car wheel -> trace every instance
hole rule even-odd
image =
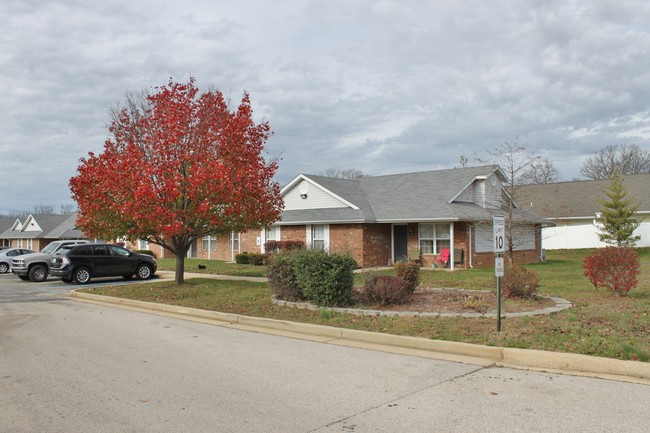
[[[72,281],[78,284],[85,284],[89,282],[91,278],[91,274],[89,269],[85,268],[80,268],[76,270],[75,270],[73,274]]]
[[[6,263],[0,263],[0,274],[3,274],[8,272],[9,270],[9,265]]]
[[[25,281],[29,281],[29,276],[23,275],[17,275],[21,280]]]
[[[153,274],[153,271],[151,266],[146,264],[140,264],[136,270],[136,275],[138,279],[142,279],[142,280],[151,278]]]
[[[41,282],[46,280],[48,275],[48,271],[46,267],[41,265],[34,265],[29,271],[29,279],[32,281],[37,282]]]

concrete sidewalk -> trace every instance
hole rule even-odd
[[[497,347],[395,335],[279,320],[246,316],[140,301],[70,291],[69,295],[76,300],[114,306],[153,314],[157,314],[244,330],[341,345],[484,366],[494,365],[512,368],[601,378],[650,385],[650,363],[627,361],[576,354],[545,351]],[[185,278],[207,278],[225,280],[267,281],[263,277],[238,277],[193,273],[186,273]],[[162,280],[173,279],[174,272],[164,271],[158,273]]]

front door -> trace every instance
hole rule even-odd
[[[407,225],[393,225],[393,262],[404,261],[408,261],[408,236]]]

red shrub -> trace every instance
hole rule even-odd
[[[420,264],[413,262],[400,262],[395,263],[394,267],[396,274],[396,276],[407,282],[409,288],[411,292],[415,291],[419,284],[420,274]]]
[[[515,297],[522,298],[535,298],[539,284],[539,278],[536,273],[519,266],[514,266],[506,269],[502,281],[502,293],[507,298],[511,298]]]
[[[585,269],[584,274],[591,282],[595,288],[604,287],[620,295],[625,295],[631,288],[636,287],[638,283],[637,278],[640,272],[640,261],[638,255],[633,249],[629,248],[606,247],[602,249],[597,250],[589,256],[585,258],[583,265]]]
[[[408,282],[398,277],[386,275],[371,275],[367,277],[364,286],[360,293],[361,301],[382,306],[394,304],[399,304],[405,302],[411,297],[412,293]]]

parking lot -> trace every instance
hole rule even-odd
[[[56,278],[48,277],[47,280],[39,283],[28,281],[23,281],[11,273],[0,274],[0,303],[27,302],[43,301],[54,300],[66,295],[71,290],[78,288],[88,288],[99,287],[109,285],[116,285],[137,284],[142,282],[134,278],[130,280],[125,280],[121,277],[115,278],[103,278],[93,279],[90,284],[80,285],[64,283],[60,279]]]

